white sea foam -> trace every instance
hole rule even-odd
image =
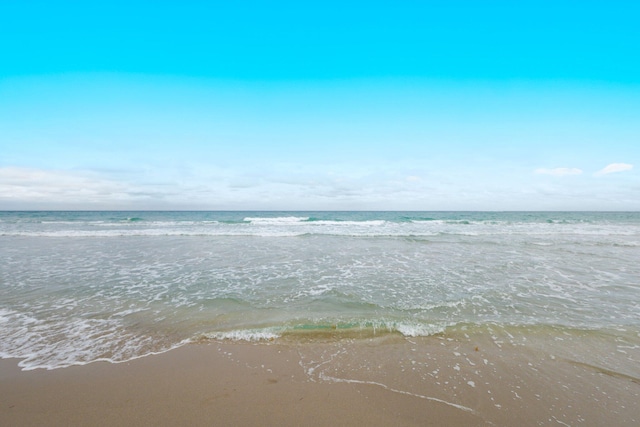
[[[166,351],[181,344],[162,344],[152,337],[128,332],[123,327],[122,323],[116,319],[64,318],[40,319],[27,314],[8,310],[1,310],[0,317],[3,328],[3,334],[0,343],[0,358],[20,358],[19,366],[24,370],[61,368],[76,365],[82,365],[97,361],[106,361],[114,363],[122,362],[147,355]]]
[[[205,338],[219,340],[244,341],[252,342],[265,341],[270,341],[280,337],[281,333],[277,329],[270,328],[266,329],[257,329],[237,330],[209,333],[204,335]]]
[[[242,221],[249,222],[255,224],[267,224],[288,225],[295,224],[309,220],[309,217],[298,217],[291,216],[287,217],[272,217],[274,218],[266,217],[245,217]]]
[[[366,329],[372,327],[374,332],[384,330],[391,332],[396,331],[408,337],[431,336],[445,331],[446,326],[442,325],[423,324],[412,322],[398,323],[400,322],[389,322],[382,320],[376,320],[374,321],[364,321],[352,323],[349,329]],[[245,341],[249,342],[270,341],[281,337],[286,332],[296,332],[296,328],[274,327],[261,329],[241,329],[226,331],[213,332],[201,335],[202,338],[218,340]],[[325,329],[319,327],[318,331],[324,331]],[[337,328],[343,330],[342,326]],[[301,331],[310,331],[304,329]],[[200,340],[196,338],[195,341]]]
[[[316,220],[311,224],[318,225],[325,225],[345,227],[349,227],[353,226],[358,227],[372,227],[385,225],[390,223],[384,220],[374,220],[352,221],[344,221],[322,220]]]
[[[91,225],[98,224],[104,224],[104,221],[79,221],[81,220],[75,221],[65,221],[60,220],[56,221],[41,221],[41,224],[53,224],[72,225],[87,224]]]
[[[20,231],[0,233],[0,236],[11,237],[75,238],[99,237],[102,238],[147,236],[148,237],[176,236],[195,237],[220,236],[245,236],[268,237],[294,237],[306,234],[304,231],[274,230],[269,229],[256,231],[239,229],[219,229],[215,230],[197,229],[164,229],[158,228],[156,229],[116,230],[70,230],[48,231]]]
[[[10,319],[12,315],[14,315],[16,312],[9,310],[1,308],[0,309],[0,323],[4,323],[9,322]]]
[[[424,324],[414,323],[399,323],[394,325],[395,329],[403,335],[408,337],[429,336],[444,332],[446,328],[445,326],[437,325]]]

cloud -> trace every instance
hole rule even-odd
[[[593,175],[596,176],[600,176],[607,175],[607,174],[620,172],[627,171],[633,169],[633,165],[624,163],[615,163],[607,165],[604,169],[598,171]]]
[[[104,178],[98,175],[91,173],[9,167],[0,168],[0,202],[47,203],[58,205],[65,204],[86,206],[119,203],[128,203],[136,201],[154,199],[159,196],[155,190],[136,186],[132,186],[122,182]]]
[[[481,179],[469,180],[469,175],[454,173],[448,171],[423,173],[406,168],[364,167],[359,169],[333,165],[329,170],[319,167],[259,170],[158,168],[147,170],[71,170],[0,167],[0,210],[59,209],[145,209],[304,210],[394,209],[403,210],[514,210],[525,209],[596,210],[601,209],[638,210],[637,189],[604,178],[594,181],[582,179],[535,179],[532,188],[523,176],[491,181]],[[573,168],[536,169],[536,173],[557,177],[582,174],[582,170]],[[607,172],[629,170],[631,166],[608,165]]]
[[[556,176],[560,176],[577,175],[582,174],[583,170],[576,168],[557,168],[551,169],[539,168],[533,172],[537,174],[542,174]]]

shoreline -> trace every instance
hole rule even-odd
[[[16,359],[0,360],[0,394],[3,402],[0,419],[2,425],[181,425],[359,425],[440,425],[445,421],[460,425],[485,425],[477,416],[439,402],[421,402],[420,407],[414,405],[413,398],[373,389],[363,393],[361,385],[310,382],[301,366],[295,349],[276,346],[223,343],[189,345],[164,353],[117,364],[102,362],[53,370],[19,371]],[[397,411],[401,408],[406,411],[404,416]]]
[[[343,340],[312,343],[243,343],[224,341],[188,345],[163,353],[116,364],[101,362],[52,370],[20,371],[17,358],[0,360],[0,425],[213,425],[395,425],[406,426],[429,425],[471,426],[494,425],[636,425],[640,418],[640,382],[635,375],[563,357],[548,343],[530,336],[526,345],[503,343],[498,344],[487,334],[467,336],[463,334],[410,339],[390,336],[363,340]]]

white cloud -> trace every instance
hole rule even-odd
[[[120,169],[95,171],[0,167],[0,209],[132,209],[201,209],[328,210],[370,209],[403,210],[512,210],[527,209],[596,210],[601,209],[638,210],[637,189],[606,179],[595,180],[571,179],[530,179],[519,174],[495,179],[495,174],[486,177],[473,171],[439,171],[421,172],[415,168],[352,167],[331,165],[331,167],[281,168],[249,171],[232,169],[182,168],[158,168],[141,171]],[[537,169],[535,173],[555,176],[576,175],[582,173],[580,169],[558,168],[554,169]]]
[[[131,186],[123,182],[103,178],[98,175],[90,173],[8,167],[0,168],[0,202],[9,203],[13,202],[26,203],[43,203],[59,205],[69,204],[86,206],[128,203],[140,200],[154,199],[157,195],[143,188]]]
[[[576,168],[558,168],[550,169],[540,168],[533,171],[537,174],[543,174],[555,176],[560,176],[577,175],[582,174],[583,170]]]
[[[597,171],[594,175],[595,176],[602,176],[607,174],[620,172],[627,171],[633,169],[633,165],[624,163],[614,163],[608,165],[604,168],[601,170]]]

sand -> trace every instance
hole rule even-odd
[[[281,342],[262,344],[215,342],[188,345],[162,354],[117,364],[102,362],[53,370],[21,371],[15,359],[0,360],[0,426],[96,426],[129,425],[340,426],[366,425],[370,426],[593,425],[637,425],[640,420],[640,384],[635,377],[618,372],[605,372],[593,366],[553,356],[542,342],[529,346],[497,345],[487,337],[433,337],[416,339],[388,336],[383,338],[363,340],[330,340],[315,343]]]

